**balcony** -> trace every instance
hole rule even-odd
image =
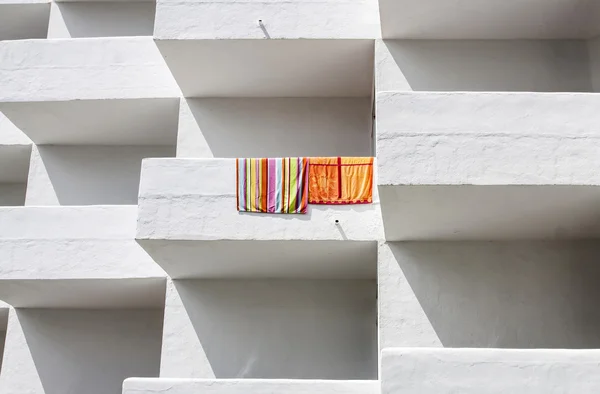
[[[134,240],[135,232],[136,206],[94,206],[90,207],[20,207],[0,209],[0,260],[5,262],[0,270],[0,299],[17,308],[137,308],[160,307],[164,304],[165,274]]]
[[[382,92],[377,94],[377,147],[380,197],[387,240],[512,239],[554,239],[591,237],[600,235],[600,178],[597,174],[599,152],[597,148],[599,135],[597,131],[599,96],[585,93],[484,92]]]
[[[376,241],[380,236],[379,200],[375,193],[373,204],[340,206],[309,206],[309,213],[305,215],[242,214],[236,210],[235,159],[151,159],[143,161],[139,200],[137,240],[173,278],[200,277],[292,277],[375,278]]]
[[[150,379],[130,378],[125,381],[123,387],[123,394],[149,394],[168,389],[174,394],[191,394],[200,392],[208,394],[242,394],[259,391],[263,392],[303,394],[331,394],[335,393],[354,394],[379,394],[379,384],[375,381],[347,381],[283,380],[276,381],[264,380],[224,380],[180,379]]]
[[[48,31],[50,8],[50,2],[47,0],[0,0],[0,41],[9,40],[38,39],[46,38]]]
[[[37,144],[62,145],[66,144],[129,145],[159,145],[174,144],[179,100],[179,91],[152,39],[148,37],[128,37],[124,38],[94,38],[71,40],[37,40],[0,42],[0,83],[3,87],[0,97],[0,111]]]
[[[600,358],[600,352],[595,350],[527,350],[469,349],[413,349],[391,348],[383,350],[382,361],[381,393],[385,394],[400,393],[413,394],[431,391],[441,394],[457,393],[474,394],[484,392],[504,393],[513,392],[528,394],[547,392],[597,392],[600,388],[600,381],[595,374]],[[489,379],[493,379],[492,386]]]
[[[415,1],[411,0],[379,0],[382,34],[384,38],[421,39],[546,39],[569,38],[577,39],[595,37],[600,33],[598,26],[600,19],[600,6],[595,0],[560,0],[556,1],[532,0],[517,2],[478,0],[461,0],[449,2],[444,0]]]

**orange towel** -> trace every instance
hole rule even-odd
[[[330,158],[309,158],[309,204],[359,204],[372,203],[373,173],[373,157],[332,157]]]

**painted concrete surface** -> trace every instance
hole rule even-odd
[[[157,39],[156,44],[160,50],[185,97],[370,97],[372,93],[372,84],[374,43],[371,39],[268,40],[262,39],[250,40],[242,39],[220,40],[169,40]]]
[[[243,2],[232,0],[218,1],[192,1],[158,0],[157,5],[156,27],[153,34],[159,39],[320,39],[324,38],[347,39],[375,38],[380,36],[377,0],[365,0],[347,1],[325,0],[307,2],[299,0],[285,1],[272,0],[257,2]]]
[[[334,393],[355,394],[374,394],[379,393],[379,384],[374,381],[351,381],[299,380],[231,379],[221,380],[199,379],[142,379],[132,378],[125,381],[123,387],[123,394],[146,394],[168,392],[172,394],[190,394],[200,392],[210,394],[277,394],[281,393],[298,394],[330,394]]]
[[[381,239],[381,222],[378,195],[374,193],[374,204],[337,207],[311,205],[306,215],[296,215],[242,214],[236,210],[235,169],[235,159],[148,159],[143,161],[140,188],[137,239],[163,240],[330,240],[373,241]]]
[[[371,140],[372,106],[370,98],[304,98],[198,99],[188,98],[181,101],[179,120],[177,157],[203,158],[224,157],[351,156],[371,156]]]
[[[152,36],[153,32],[156,5],[152,2],[137,1],[133,2],[108,2],[104,1],[94,2],[83,1],[85,2],[55,2],[51,3],[50,20],[48,30],[48,39],[95,37]]]
[[[378,267],[379,293],[379,332],[380,350],[389,347],[447,347],[543,349],[594,349],[600,346],[600,315],[595,307],[599,292],[596,284],[600,277],[597,263],[600,253],[598,243],[593,240],[572,242],[389,242],[380,244]]]
[[[381,386],[383,394],[402,393],[410,394],[425,393],[448,394],[453,393],[478,394],[483,392],[493,394],[516,392],[527,394],[558,393],[592,393],[600,390],[600,379],[598,373],[600,366],[600,352],[596,350],[534,350],[462,349],[403,349],[389,348],[382,352],[382,377]]]
[[[171,282],[167,291],[161,372],[161,377],[210,378],[250,378],[273,379],[289,378],[308,379],[339,379],[344,380],[377,379],[376,283],[372,280],[257,280],[253,281],[187,280]]]
[[[141,163],[143,159],[149,157],[174,156],[174,146],[37,146],[32,153],[25,206],[54,205],[70,206],[93,205],[137,205]]]
[[[162,97],[179,97],[179,90],[154,42],[151,37],[119,37],[117,38],[91,38],[72,40],[28,40],[0,42],[0,84],[4,87],[0,93],[0,102],[66,101],[71,100],[151,98]]]
[[[600,5],[594,0],[573,1],[569,0],[529,0],[516,2],[480,0],[456,0],[452,1],[440,0],[417,1],[407,0],[379,0],[382,33],[384,38],[426,39],[539,39],[588,38],[597,36],[600,32],[598,25],[600,18]]]
[[[120,99],[22,102],[0,103],[0,107],[8,118],[35,143],[41,145],[136,145],[144,146],[153,145],[175,145],[177,137],[177,123],[179,104],[179,98],[140,98],[136,99]],[[37,116],[32,118],[31,114],[36,112]]]
[[[5,262],[0,269],[0,298],[16,306],[87,306],[104,307],[116,304],[131,305],[157,305],[164,301],[164,273],[134,240],[136,213],[136,206],[95,206],[91,207],[0,207],[0,260]]]
[[[162,310],[119,310],[108,311],[86,310],[16,310],[11,307],[3,365],[0,374],[0,393],[44,394],[82,392],[93,394],[120,393],[123,380],[130,376],[157,377],[159,369],[162,322]]]
[[[382,214],[387,239],[392,240],[574,238],[598,236],[600,228],[598,204],[600,200],[600,178],[594,168],[598,157],[596,124],[598,99],[595,95],[582,93],[402,92],[382,92],[377,95],[377,156]]]
[[[593,94],[559,93],[429,93],[387,92],[377,94],[377,151],[380,185],[421,184],[458,184],[501,185],[506,184],[529,185],[599,185],[600,177],[596,171],[598,155],[596,142],[600,136],[596,127],[600,97]]]
[[[42,39],[47,37],[48,26],[49,22],[50,4],[48,0],[4,0],[0,2],[0,40]]]
[[[549,92],[587,92],[594,91],[590,78],[591,71],[590,64],[591,51],[586,40],[443,40],[376,40],[376,91],[502,91]]]

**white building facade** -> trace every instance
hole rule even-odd
[[[0,0],[0,292],[1,394],[363,394],[600,393],[600,179],[600,2],[593,0],[523,0],[519,2],[480,0],[222,0],[92,1]],[[375,156],[376,161],[373,203],[362,205],[311,205],[307,215],[240,214],[236,209],[235,157]]]

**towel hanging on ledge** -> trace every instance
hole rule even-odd
[[[308,158],[276,158],[244,159],[238,158],[236,162],[237,194],[237,211],[248,212],[277,213],[286,214],[305,214],[307,210],[308,196],[307,184],[308,168]]]
[[[372,203],[373,183],[373,157],[332,157],[328,158],[309,158],[309,204],[331,204],[336,205]]]

